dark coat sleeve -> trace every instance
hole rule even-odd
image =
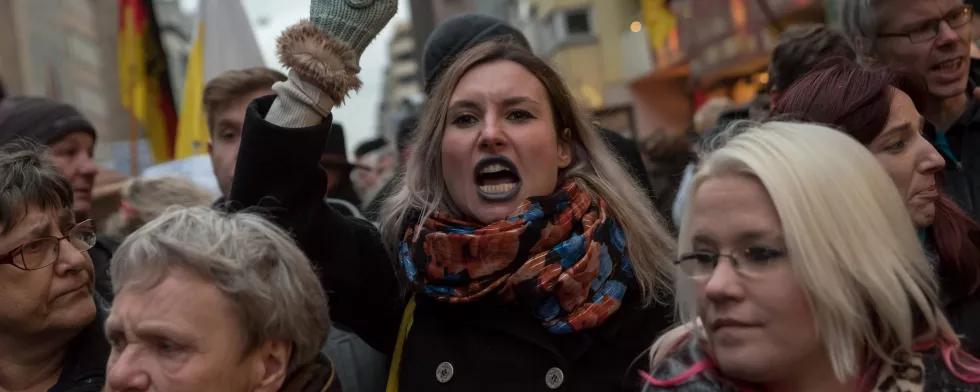
[[[340,215],[323,202],[328,180],[318,163],[330,128],[331,118],[316,126],[295,129],[281,127],[263,120],[275,97],[267,96],[254,101],[248,106],[228,209],[256,208],[292,234],[301,248],[313,263],[329,299],[331,318],[347,326],[378,351],[391,354],[403,308],[403,302],[393,266],[374,226],[365,221]]]

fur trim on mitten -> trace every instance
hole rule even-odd
[[[304,20],[286,29],[277,40],[277,54],[281,63],[297,73],[307,82],[315,85],[335,102],[340,104],[350,92],[358,90],[362,84],[357,75],[361,68],[357,65],[357,55],[350,47],[317,29],[311,22]]]

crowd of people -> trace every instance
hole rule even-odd
[[[432,33],[422,55],[426,99],[418,116],[400,123],[397,141],[369,140],[348,159],[342,129],[330,112],[359,88],[360,55],[396,12],[397,0],[312,0],[309,19],[285,29],[276,45],[287,75],[263,67],[226,71],[207,83],[203,98],[211,140],[208,148],[221,195],[216,198],[181,178],[134,178],[124,186],[119,210],[100,228],[92,221],[96,129],[72,106],[42,98],[0,96],[0,391],[368,391],[980,391],[980,148],[980,101],[976,98],[971,51],[973,9],[959,0],[841,1],[842,32],[824,25],[795,26],[784,32],[771,56],[769,88],[744,108],[718,98],[697,113],[688,142],[641,146],[589,120],[558,73],[534,53],[520,31],[495,18],[470,14],[449,19]],[[642,151],[663,151],[664,159],[644,158]]]

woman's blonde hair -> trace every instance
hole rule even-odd
[[[816,324],[816,329],[838,378],[844,380],[861,372],[868,360],[879,359],[890,363],[902,353],[911,353],[917,338],[954,336],[938,305],[937,284],[903,201],[889,176],[866,148],[845,134],[823,126],[784,122],[771,122],[763,124],[736,124],[720,136],[728,140],[713,145],[721,147],[707,155],[694,177],[691,195],[709,178],[734,175],[756,178],[768,191],[780,219],[792,269],[807,296]],[[692,282],[678,271],[676,299],[681,320],[700,335],[704,331],[696,324],[697,310]],[[678,249],[682,253],[692,250],[689,206],[681,223]],[[653,346],[655,351],[674,345],[661,339]]]
[[[501,60],[517,63],[535,76],[544,86],[554,113],[554,125],[560,141],[572,145],[574,153],[573,164],[559,172],[559,182],[573,178],[583,190],[605,199],[613,217],[618,220],[627,236],[628,255],[633,264],[641,288],[647,301],[661,299],[657,289],[669,289],[669,264],[674,246],[673,241],[649,203],[649,198],[642,193],[619,161],[610,151],[594,126],[588,122],[558,74],[545,63],[522,47],[503,42],[491,41],[476,46],[464,52],[450,65],[437,82],[424,107],[419,126],[414,135],[415,150],[407,165],[397,192],[383,205],[380,225],[384,239],[389,249],[393,251],[402,239],[403,231],[408,225],[419,225],[436,210],[461,215],[449,195],[442,171],[441,147],[450,99],[459,80],[471,69],[479,65]]]

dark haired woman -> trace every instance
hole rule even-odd
[[[882,70],[869,70],[845,59],[832,59],[794,83],[774,106],[773,114],[793,116],[802,120],[831,125],[853,137],[869,149],[890,175],[905,199],[906,206],[925,246],[935,260],[946,312],[956,332],[965,335],[962,340],[965,348],[974,355],[980,354],[980,228],[938,187],[944,162],[942,157],[921,134],[928,125],[916,108],[916,99],[921,96],[921,89],[917,84]]]

